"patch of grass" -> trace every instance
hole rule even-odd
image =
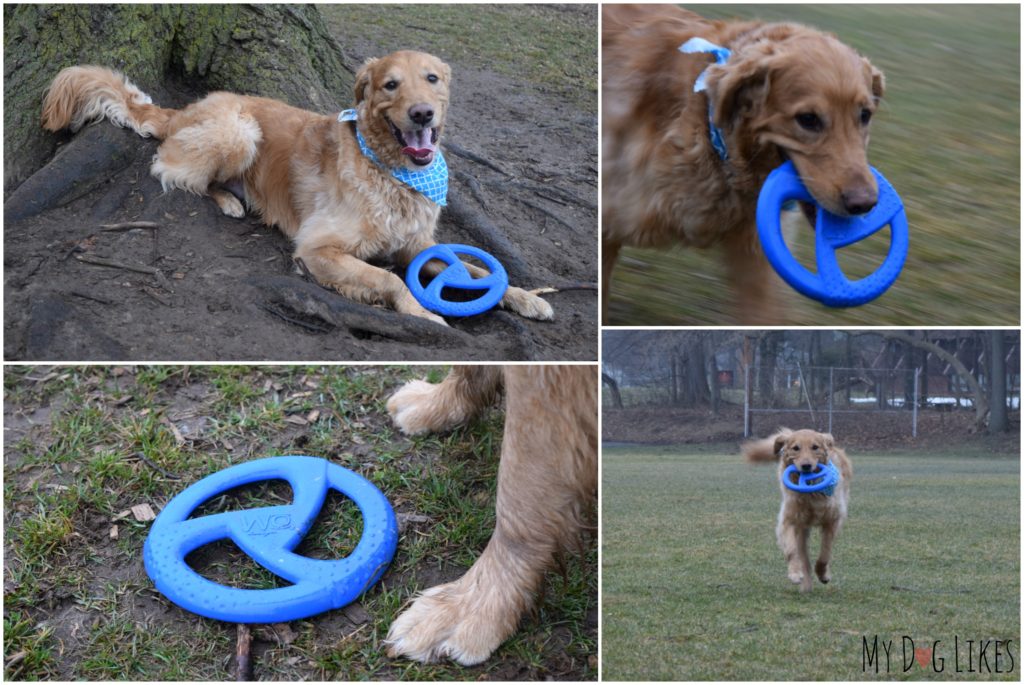
[[[415,592],[461,575],[481,553],[493,529],[495,483],[504,420],[499,409],[447,434],[406,438],[393,429],[385,408],[387,396],[410,378],[444,379],[447,367],[281,367],[204,366],[198,367],[5,367],[5,410],[37,421],[11,423],[5,433],[4,492],[5,597],[5,661],[25,650],[15,674],[22,679],[222,680],[231,678],[234,628],[176,608],[158,594],[143,571],[142,548],[151,524],[122,513],[143,502],[158,510],[172,497],[204,476],[235,463],[287,453],[320,456],[359,472],[382,489],[400,516],[408,516],[393,563],[382,581],[358,600],[366,618],[350,620],[337,611],[290,624],[297,637],[288,643],[261,641],[255,650],[257,677],[281,680],[538,678],[550,675],[596,678],[596,637],[590,618],[596,599],[596,550],[591,547],[585,560],[570,559],[567,582],[553,573],[537,618],[527,617],[520,632],[483,666],[466,669],[449,663],[424,665],[386,658],[382,641],[392,620]],[[353,502],[334,492],[297,552],[316,558],[337,559],[349,553],[362,533],[362,518]],[[235,587],[272,588],[282,581],[246,558],[232,543],[219,543],[199,549],[188,560],[205,576]],[[288,486],[273,481],[241,489],[205,503],[197,515],[278,504],[291,498]]]
[[[52,628],[39,628],[17,610],[4,615],[3,626],[3,635],[5,662],[4,675],[6,680],[16,680],[25,679],[25,674],[29,674],[36,679],[50,676],[53,668],[53,653]]]
[[[853,454],[850,517],[836,542],[832,583],[802,596],[786,577],[786,565],[773,537],[779,497],[774,468],[743,465],[734,450],[713,454],[683,446],[676,448],[608,448],[603,452],[603,676],[611,680],[822,680],[949,678],[1019,680],[1019,665],[1010,673],[953,673],[952,645],[959,637],[961,664],[966,664],[965,640],[1009,640],[1019,663],[1020,571],[1020,460],[964,451],[941,456],[919,453]],[[921,648],[940,640],[939,655],[947,657],[945,673],[938,674],[915,665],[908,673],[902,673],[901,638],[906,634]],[[891,672],[863,671],[863,640],[876,637],[896,642]],[[818,534],[814,533],[810,550],[816,554]]]
[[[898,190],[906,205],[911,231],[910,255],[899,279],[888,293],[869,305],[845,310],[830,309],[795,294],[785,284],[788,323],[823,325],[1017,325],[1020,311],[1020,133],[1019,5],[762,5],[700,6],[696,11],[710,18],[735,18],[802,22],[832,32],[870,58],[887,76],[887,90],[882,108],[873,124],[870,160]],[[679,249],[664,251],[625,249],[611,289],[610,317],[614,324],[717,324],[730,320],[722,293],[728,290],[720,258],[712,252]],[[887,235],[873,240],[845,263],[861,274],[873,269],[888,246]],[[803,263],[813,262],[813,239],[802,221],[796,253]]]
[[[323,5],[320,9],[333,33],[343,36],[351,33],[356,26],[360,32],[371,32],[379,44],[388,46],[387,50],[414,49],[434,53],[446,60],[467,61],[513,79],[527,81],[566,98],[585,111],[597,114],[597,27],[596,6],[418,4],[414,5]]]

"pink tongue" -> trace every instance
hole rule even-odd
[[[414,131],[403,132],[403,136],[408,145],[402,149],[402,153],[417,158],[423,158],[427,157],[434,152],[436,148],[432,142],[432,130],[428,128]]]

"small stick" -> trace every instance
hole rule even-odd
[[[94,301],[106,305],[113,304],[113,301],[96,296],[76,290],[74,290],[69,293],[73,296],[79,297],[88,300]]]
[[[100,225],[101,231],[105,232],[109,232],[129,230],[137,228],[151,229],[155,229],[159,228],[159,224],[149,221],[134,221],[132,222],[126,222]]]
[[[156,268],[142,265],[133,265],[85,254],[76,254],[75,258],[80,261],[96,265],[103,266],[152,275],[162,275],[160,271]]]
[[[149,459],[141,452],[137,452],[132,455],[136,457],[141,461],[147,465],[160,473],[169,479],[176,480],[180,480],[180,476],[174,474],[167,471]]]
[[[561,292],[577,290],[587,290],[596,291],[598,286],[594,283],[571,283],[564,285],[538,288],[533,290],[529,290],[528,292],[535,295],[556,293]]]
[[[236,681],[241,682],[253,681],[253,670],[250,655],[251,637],[251,633],[247,624],[237,624],[236,661]]]
[[[447,142],[444,148],[456,155],[477,163],[498,172],[507,177],[512,175],[488,160],[477,154],[451,142]]]

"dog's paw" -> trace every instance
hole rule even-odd
[[[790,568],[788,571],[787,576],[792,583],[797,584],[801,584],[804,579],[804,574],[802,570],[798,568]]]
[[[441,429],[445,426],[436,426],[440,422],[434,395],[437,389],[436,385],[420,380],[414,380],[407,383],[392,395],[387,402],[387,409],[397,427],[406,435],[419,435]]]
[[[501,633],[506,622],[492,617],[485,611],[476,610],[465,601],[466,597],[460,590],[460,582],[430,588],[414,601],[411,606],[392,623],[386,641],[389,657],[402,656],[425,663],[435,662],[447,657],[464,666],[479,664],[488,658],[507,636]]]
[[[395,304],[395,308],[398,312],[424,318],[447,327],[448,325],[444,318],[428,310],[421,305],[419,303],[411,293],[406,292],[398,298]]]
[[[509,287],[502,301],[502,306],[527,318],[538,320],[552,320],[554,316],[553,308],[549,303],[537,295],[528,292],[520,288],[514,287]]]
[[[832,577],[831,574],[829,564],[819,561],[817,561],[815,568],[816,574],[821,582],[825,584],[829,583]]]
[[[245,215],[245,209],[241,201],[236,197],[227,192],[223,192],[213,197],[224,215],[235,218],[243,218]]]

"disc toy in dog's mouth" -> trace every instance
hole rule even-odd
[[[401,131],[389,118],[388,120],[391,130],[398,143],[402,146],[401,153],[407,156],[417,165],[426,166],[432,163],[437,150],[438,128],[424,128],[406,131]]]

